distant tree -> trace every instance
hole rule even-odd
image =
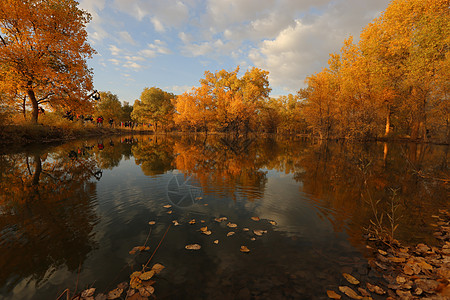
[[[133,110],[133,106],[132,106],[128,103],[130,102],[124,101],[122,107],[122,115],[121,120],[126,121],[131,121],[131,114]]]
[[[171,93],[166,92],[159,88],[154,87],[150,88],[145,88],[141,94],[140,100],[136,100],[133,106],[133,110],[131,114],[132,119],[138,122],[142,122],[147,123],[149,122],[154,124],[155,131],[159,130],[158,129],[158,125],[167,125],[172,122],[174,110],[174,106],[172,103],[172,99],[174,99],[175,95]]]
[[[122,105],[117,95],[113,94],[109,92],[100,92],[100,100],[97,104],[96,109],[96,113],[103,116],[106,121],[111,118],[115,120],[121,119],[123,115]]]
[[[86,59],[91,57],[95,52],[87,42],[86,24],[90,21],[91,17],[88,12],[78,9],[78,2],[73,0],[1,0],[0,8],[0,90],[6,91],[9,95],[26,95],[26,99],[32,107],[32,120],[35,124],[38,120],[39,104],[47,103],[54,107],[69,107],[74,109],[91,105],[89,95],[92,88],[92,74],[86,63]],[[9,97],[9,105],[13,105],[15,101],[23,97]]]

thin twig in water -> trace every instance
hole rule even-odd
[[[59,300],[63,295],[67,293],[66,298],[68,300],[69,298],[70,291],[67,287],[66,291],[65,289],[56,300]]]
[[[147,262],[143,267],[143,271],[145,270],[153,257],[160,246],[165,237],[169,230],[172,224],[170,224],[167,229],[163,236],[158,245],[151,256]]]

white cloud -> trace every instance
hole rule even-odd
[[[119,65],[120,64],[120,60],[116,59],[109,59],[107,60],[111,62],[115,65]]]
[[[165,29],[163,24],[155,17],[151,19],[151,21],[154,27],[155,31],[162,33],[165,32]]]
[[[140,71],[143,67],[143,66],[135,62],[131,61],[128,61],[122,65],[124,66],[122,67],[126,68],[131,69],[135,71]]]
[[[120,55],[123,51],[123,50],[114,45],[110,45],[109,49],[111,53],[114,56],[116,56]]]
[[[136,41],[133,39],[129,32],[125,31],[121,31],[117,33],[120,38],[120,41],[123,42],[133,45],[137,45]]]
[[[168,86],[164,87],[164,90],[171,92],[175,94],[179,95],[187,91],[190,91],[193,87],[194,86],[184,85],[180,85],[182,86],[176,85],[171,85],[173,86]]]

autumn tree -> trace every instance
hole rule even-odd
[[[174,94],[166,92],[161,89],[156,87],[150,88],[145,88],[141,94],[140,100],[136,100],[133,106],[133,110],[131,116],[135,121],[139,122],[143,122],[147,123],[150,122],[154,124],[155,131],[157,131],[159,123],[164,126],[168,124],[172,121],[174,110],[174,106],[172,103],[172,99],[176,97]]]
[[[119,100],[118,96],[108,91],[109,92],[99,92],[100,96],[100,101],[96,104],[96,110],[97,114],[102,116],[106,121],[111,118],[115,120],[122,119],[123,114],[122,105]]]
[[[87,42],[86,24],[91,20],[90,14],[78,8],[78,2],[71,0],[1,0],[0,5],[0,72],[0,90],[6,91],[10,95],[18,95],[26,96],[26,101],[32,106],[32,120],[35,124],[38,119],[38,109],[40,104],[46,103],[54,107],[69,107],[73,109],[90,105],[89,95],[92,88],[92,74],[86,63],[86,59],[91,57],[95,52]],[[9,97],[9,105],[20,98]]]
[[[200,80],[201,87],[193,89],[191,93],[186,93],[177,99],[176,110],[178,114],[175,119],[179,124],[190,125],[198,128],[198,124],[201,124],[202,130],[209,130],[213,128],[219,131],[226,132],[233,132],[237,135],[241,132],[248,132],[256,127],[258,114],[263,102],[269,98],[270,89],[268,78],[268,72],[257,68],[253,68],[246,71],[242,77],[238,78],[239,66],[233,71],[220,70],[214,73],[209,71],[205,71],[205,78]]]

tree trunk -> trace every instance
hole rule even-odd
[[[34,162],[35,168],[34,173],[32,177],[32,185],[35,186],[39,185],[40,173],[41,175],[42,170],[42,166],[41,159],[39,155],[35,155],[34,158]]]
[[[32,123],[37,124],[38,120],[38,104],[33,88],[32,90],[31,88],[27,90],[27,93],[30,99],[32,106],[32,117],[31,119]]]
[[[387,109],[386,119],[385,136],[386,138],[389,135],[390,131],[390,119],[391,113],[389,105]]]

